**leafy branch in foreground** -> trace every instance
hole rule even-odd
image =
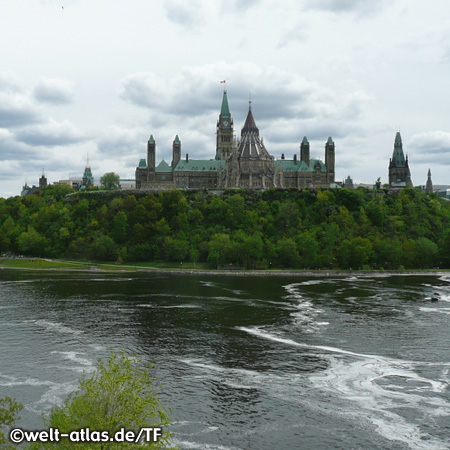
[[[62,406],[53,408],[49,419],[44,419],[47,426],[59,429],[60,433],[69,433],[73,431],[88,428],[92,431],[107,431],[111,437],[121,429],[138,433],[141,428],[156,427],[163,427],[163,436],[156,442],[125,443],[113,442],[103,442],[75,443],[63,438],[59,443],[36,444],[31,446],[32,449],[45,449],[49,448],[68,449],[78,448],[106,450],[137,449],[149,448],[154,449],[167,449],[170,435],[167,430],[169,423],[168,415],[152,386],[154,379],[150,377],[149,370],[151,366],[143,369],[139,366],[140,360],[131,359],[122,352],[118,357],[113,352],[106,362],[99,360],[98,368],[90,378],[84,376],[79,383],[79,388],[76,392],[69,396]]]
[[[9,444],[4,432],[1,428],[7,427],[8,431],[14,424],[16,420],[21,418],[16,414],[24,407],[15,400],[9,397],[4,398],[0,399],[0,449],[12,449],[16,447]]]

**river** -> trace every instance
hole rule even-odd
[[[235,277],[231,276],[152,273],[122,274],[41,272],[1,270],[0,278],[0,396],[14,396],[25,406],[19,424],[27,429],[43,429],[41,417],[73,391],[82,373],[91,374],[99,358],[107,358],[112,350],[121,350],[155,364],[152,372],[160,384],[160,398],[171,410],[173,444],[182,449],[226,450],[245,449],[353,449],[376,450],[415,449],[438,450],[450,448],[450,350],[450,275],[374,275],[338,277],[276,276]],[[430,302],[435,293],[439,293],[440,301]]]

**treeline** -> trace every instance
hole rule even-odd
[[[207,191],[165,191],[157,193],[89,192],[67,196],[71,189],[63,186],[49,186],[33,196],[0,199],[0,251],[35,256],[124,262],[130,261],[206,262],[212,267],[231,265],[249,268],[286,268],[401,269],[450,267],[450,203],[416,189],[367,191],[362,189],[310,190],[226,191],[219,196]]]

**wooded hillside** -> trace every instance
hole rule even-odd
[[[69,195],[70,189],[64,186],[49,186],[35,195],[0,199],[0,251],[33,256],[62,257],[103,261],[206,261],[213,268],[230,264],[247,268],[304,268],[385,269],[450,267],[450,203],[416,189],[371,191],[343,189],[337,190],[269,190],[264,192],[231,190],[219,195],[206,191],[168,191],[156,193],[90,192]]]

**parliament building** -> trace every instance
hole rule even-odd
[[[135,173],[137,189],[159,190],[164,189],[215,189],[238,188],[260,189],[277,188],[328,188],[335,184],[335,144],[330,136],[325,145],[325,162],[310,158],[310,144],[305,136],[301,142],[299,155],[295,154],[291,160],[285,159],[284,153],[278,161],[268,152],[260,135],[253,116],[250,101],[248,114],[239,139],[235,137],[233,119],[231,115],[226,90],[224,90],[220,114],[217,123],[216,150],[214,159],[206,160],[198,160],[190,159],[187,153],[182,159],[181,142],[178,135],[174,138],[172,149],[172,160],[170,165],[163,160],[156,166],[156,143],[152,134],[147,144],[147,160],[141,159]]]

